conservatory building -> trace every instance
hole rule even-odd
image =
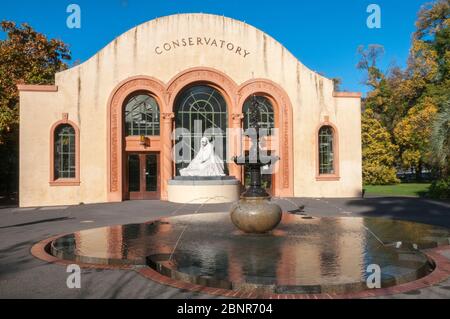
[[[305,67],[282,45],[265,33],[245,23],[224,17],[205,14],[180,14],[149,21],[124,33],[83,64],[56,74],[54,86],[19,85],[20,99],[20,206],[24,207],[80,204],[155,199],[183,203],[211,203],[236,201],[248,181],[246,167],[234,164],[233,157],[248,154],[253,146],[247,132],[251,129],[249,111],[255,102],[259,108],[259,126],[264,133],[260,151],[278,157],[277,163],[270,163],[264,168],[263,183],[273,197],[358,197],[362,192],[360,93],[334,92],[333,81]],[[217,171],[207,174],[201,169],[191,176],[193,161],[202,162],[201,149],[209,145]]]

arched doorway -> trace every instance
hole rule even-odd
[[[160,108],[156,99],[149,93],[144,91],[140,92],[133,92],[125,101],[124,106],[124,121],[125,147],[126,151],[125,160],[125,184],[124,186],[125,198],[133,200],[154,199],[159,199],[161,191],[160,174],[160,159],[159,152],[149,151],[145,148],[138,150],[132,148],[133,141],[139,138],[139,144],[143,145],[147,145],[147,139],[154,139],[160,137]]]
[[[203,136],[207,137],[214,146],[216,154],[223,160],[226,174],[229,174],[226,163],[227,155],[227,142],[226,133],[228,126],[228,118],[227,103],[224,97],[220,91],[212,86],[204,84],[195,84],[187,87],[180,92],[175,100],[174,107],[176,135],[176,140],[174,141],[176,145],[175,153],[177,158],[175,160],[175,176],[179,176],[180,170],[187,167],[198,152],[200,147],[200,141]]]
[[[123,81],[114,89],[108,102],[107,127],[108,132],[107,163],[108,176],[107,183],[107,197],[109,202],[118,202],[131,197],[131,192],[144,193],[148,189],[152,196],[146,197],[158,198],[157,194],[163,191],[162,182],[162,165],[158,165],[159,155],[163,153],[162,140],[165,134],[163,133],[166,128],[161,119],[165,116],[166,102],[165,95],[166,89],[163,83],[151,77],[143,76],[136,76]],[[134,180],[130,181],[130,160],[132,169],[136,171]],[[154,181],[156,176],[157,192],[152,181],[148,182],[149,187],[147,189],[147,180],[142,180],[145,178]],[[151,170],[148,177],[144,173]],[[131,190],[129,184],[133,184]]]

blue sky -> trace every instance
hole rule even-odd
[[[343,79],[343,90],[367,92],[367,88],[360,83],[364,76],[355,67],[358,61],[356,50],[359,45],[380,44],[384,46],[386,52],[381,63],[385,67],[393,63],[403,66],[407,58],[417,13],[426,0],[278,0],[113,0],[51,0],[41,1],[23,0],[2,2],[0,9],[0,18],[20,22],[27,22],[39,31],[53,38],[59,38],[69,44],[72,52],[73,60],[85,61],[118,36],[133,27],[146,21],[162,16],[179,13],[203,12],[223,15],[246,22],[266,32],[280,42],[308,67],[329,77],[339,77]],[[66,9],[71,2],[80,5],[82,12],[82,29],[69,29],[66,25],[67,14]],[[366,25],[367,16],[366,9],[371,2],[380,5],[382,12],[382,29],[369,29]]]

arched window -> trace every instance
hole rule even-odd
[[[175,121],[177,129],[184,129],[189,134],[190,142],[188,146],[190,150],[190,154],[181,154],[184,160],[183,163],[177,163],[177,175],[179,175],[179,170],[188,166],[190,162],[198,152],[200,145],[200,139],[205,135],[213,142],[216,148],[216,152],[225,162],[226,156],[226,130],[228,126],[227,105],[225,99],[219,91],[212,87],[204,85],[197,85],[185,89],[177,98],[175,104]],[[186,138],[186,136],[180,136],[179,139]],[[221,145],[221,150],[218,149]]]
[[[76,159],[76,136],[75,129],[69,124],[60,124],[54,131],[54,180],[63,179],[75,179],[77,166]]]
[[[153,97],[146,94],[137,94],[128,99],[125,109],[125,130],[126,136],[160,136],[160,119],[159,108],[157,102]]]
[[[249,114],[249,110],[254,98],[259,102],[260,108],[261,119],[260,120],[260,129],[267,129],[267,135],[273,135],[273,129],[275,128],[274,111],[273,106],[269,99],[263,96],[252,96],[247,99],[244,104],[243,110],[244,116],[244,132],[249,128],[250,119]]]
[[[319,175],[331,175],[336,174],[335,165],[335,152],[334,129],[330,126],[322,126],[319,131],[318,141],[319,143]]]

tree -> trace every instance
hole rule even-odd
[[[395,129],[395,137],[401,149],[402,166],[415,167],[418,171],[425,162],[428,166],[445,165],[441,160],[436,161],[437,157],[442,159],[442,152],[437,149],[438,144],[445,142],[445,138],[438,135],[442,130],[443,121],[437,122],[436,114],[439,110],[441,115],[449,114],[443,109],[450,99],[450,0],[440,0],[433,3],[426,4],[419,12],[414,35],[403,86],[401,88],[409,93],[405,95],[407,98],[409,109],[408,113]],[[436,130],[436,125],[442,128]],[[434,145],[429,143],[434,140]]]
[[[386,184],[394,184],[399,182],[396,176],[396,158],[399,149],[393,142],[392,128],[396,114],[393,110],[393,88],[402,77],[402,74],[396,69],[386,75],[377,66],[377,62],[384,52],[384,47],[377,45],[371,45],[366,49],[361,46],[358,49],[361,59],[357,66],[358,69],[363,70],[367,73],[367,77],[364,83],[372,89],[367,95],[363,102],[364,112],[362,118],[363,170],[363,180],[365,184],[381,185]],[[389,77],[390,74],[397,75]]]
[[[433,3],[429,3],[422,7],[418,15],[418,19],[416,23],[416,31],[413,38],[413,44],[410,56],[410,69],[416,71],[420,70],[422,75],[430,82],[442,81],[448,79],[450,67],[450,0],[440,0]]]
[[[403,82],[404,74],[399,67],[391,67],[384,73],[377,65],[378,61],[384,53],[384,48],[379,45],[369,45],[367,49],[362,46],[358,47],[358,52],[361,58],[357,66],[358,69],[366,72],[367,78],[362,82],[371,88],[364,102],[364,107],[374,111],[374,116],[381,121],[382,125],[387,128],[392,135],[395,124],[401,116],[402,112],[398,111],[403,108],[404,100],[398,89],[399,85]]]
[[[407,71],[408,77],[415,82],[420,89],[421,94],[418,98],[422,96],[431,96],[439,106],[449,98],[450,84],[450,0],[441,0],[423,6],[419,13],[410,54]]]
[[[400,164],[405,169],[413,168],[417,174],[417,179],[420,179],[420,174],[425,163],[429,163],[431,159],[430,153],[428,148],[431,132],[431,127],[438,109],[432,98],[426,97],[422,102],[416,105],[409,110],[407,115],[396,125],[394,132],[395,140],[400,149]]]
[[[6,33],[6,40],[0,40],[0,180],[6,183],[7,192],[12,180],[12,173],[17,172],[18,144],[19,106],[19,96],[16,84],[22,83],[33,84],[53,84],[55,72],[66,69],[67,65],[64,61],[70,60],[70,52],[67,45],[60,40],[49,39],[44,35],[35,31],[28,23],[17,26],[14,22],[2,21],[0,25],[2,31]]]
[[[361,59],[357,66],[361,70],[367,72],[367,78],[364,83],[371,88],[364,102],[364,108],[373,112],[373,118],[378,120],[381,126],[390,133],[390,141],[399,147],[395,165],[406,169],[414,168],[419,178],[424,166],[436,166],[436,148],[430,148],[433,124],[437,113],[444,114],[442,107],[450,98],[450,0],[440,0],[424,5],[418,15],[407,66],[404,70],[397,67],[390,67],[385,73],[377,67],[378,61],[384,51],[380,45],[371,45],[366,50],[363,46],[358,48]],[[439,139],[434,137],[435,142]]]
[[[332,78],[334,90],[335,92],[339,92],[341,91],[342,79],[340,78]]]
[[[441,105],[449,98],[450,84],[450,0],[441,0],[423,6],[419,13],[409,58],[406,72],[407,78],[406,80],[411,82],[416,94],[409,97],[409,104],[412,106],[424,97],[431,97],[436,105]]]
[[[431,133],[430,142],[430,149],[432,162],[440,171],[442,177],[446,178],[450,176],[450,101],[446,101],[442,106],[440,111],[437,115],[433,124]]]
[[[420,70],[420,64],[424,61],[429,63],[428,74],[421,73],[426,80],[423,94],[431,98],[437,106],[438,111],[432,124],[431,134],[428,147],[430,154],[430,163],[436,170],[439,174],[438,178],[431,184],[429,196],[440,199],[450,199],[450,114],[450,0],[440,0],[433,4],[430,4],[422,8],[416,25],[417,29],[413,41],[412,64],[415,71]]]
[[[369,185],[373,185],[394,184],[399,182],[396,176],[396,170],[394,166],[395,162],[395,157],[398,150],[397,146],[392,143],[390,133],[386,130],[378,119],[376,119],[373,110],[368,109],[363,113],[362,120],[362,146],[363,168],[363,176],[364,184]]]
[[[377,88],[379,84],[385,77],[377,66],[378,59],[384,54],[384,47],[380,45],[376,44],[370,44],[366,50],[364,46],[359,46],[357,51],[361,58],[357,65],[357,69],[361,70],[365,70],[367,73],[367,79],[365,79],[364,84],[371,87],[373,89]]]

